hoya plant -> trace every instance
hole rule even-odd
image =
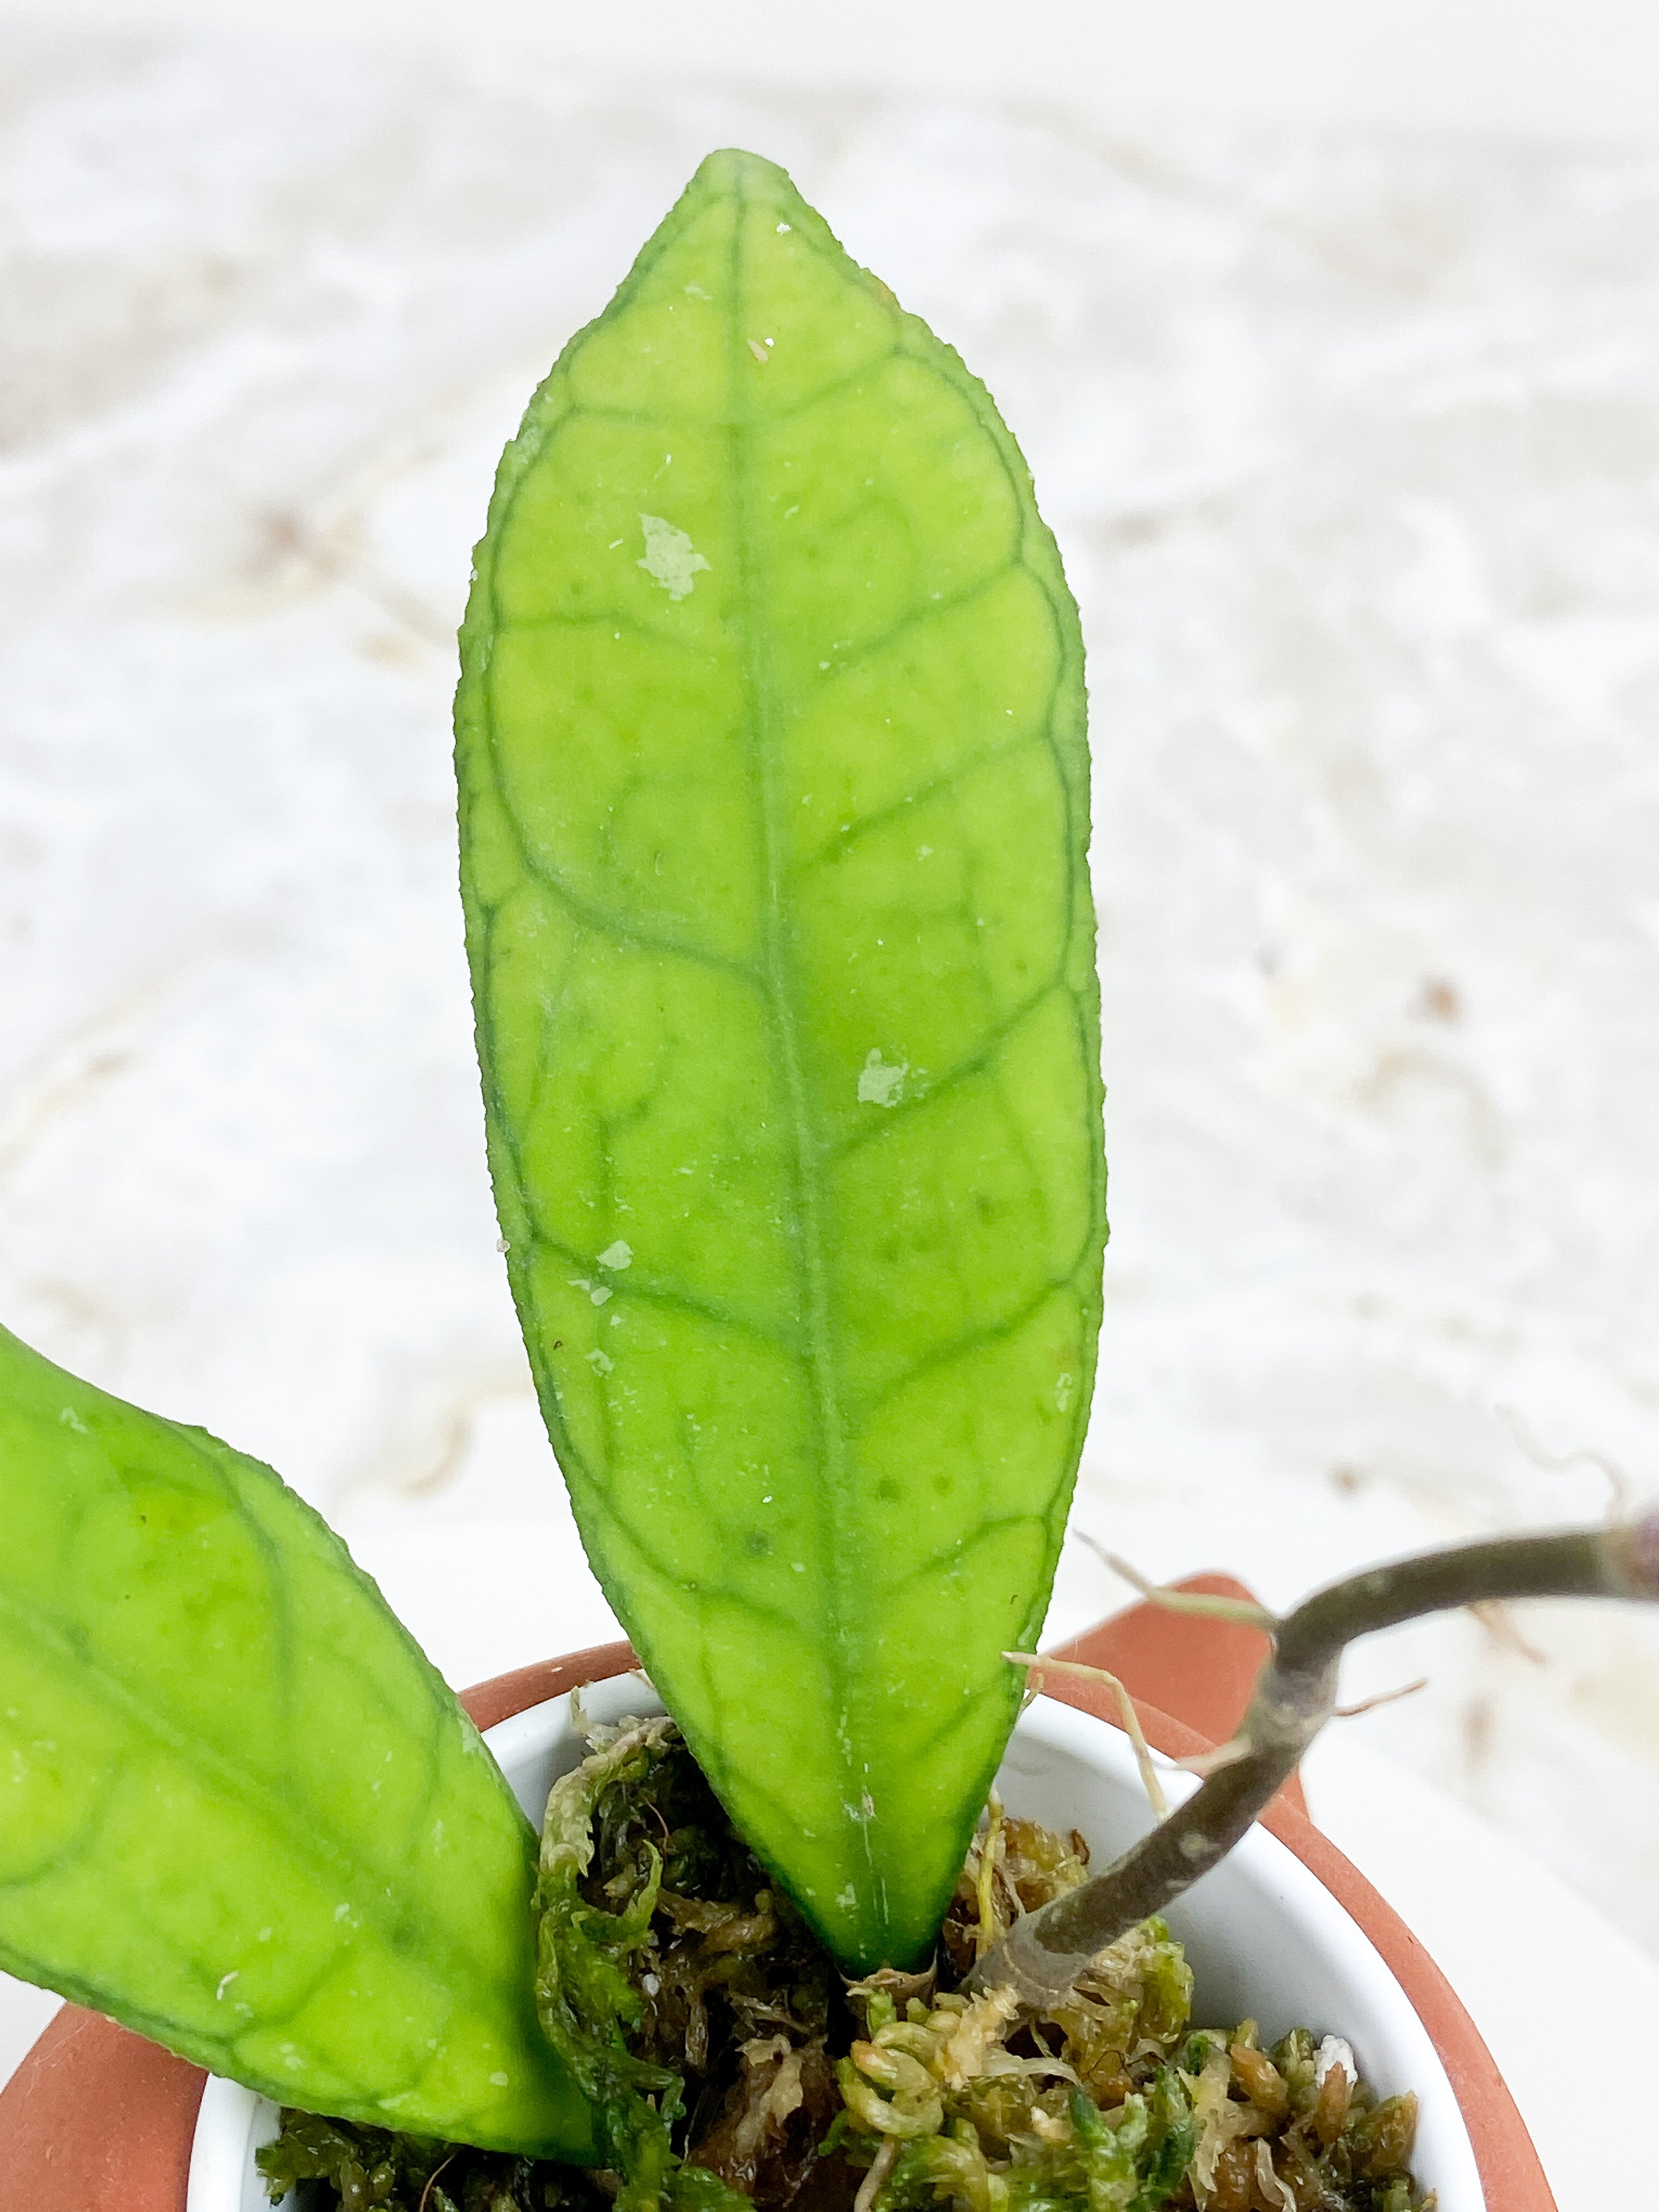
[[[602,315],[565,349],[503,458],[463,630],[456,723],[463,884],[489,1150],[509,1277],[549,1432],[592,1566],[725,1812],[805,1928],[849,1975],[920,1967],[930,1956],[1018,1709],[1048,1601],[1091,1395],[1106,1228],[1081,649],[1077,615],[1019,453],[982,386],[838,243],[775,167],[732,151],[707,161]],[[419,2137],[624,2168],[642,2205],[667,2172],[665,2085],[581,2028],[616,1962],[558,1948],[576,1844],[552,1815],[543,1851],[461,1707],[325,1524],[272,1472],[202,1431],[119,1402],[0,1332],[0,1960],[284,2104]],[[1329,1712],[1346,1638],[1434,1607],[1540,1591],[1651,1596],[1659,1588],[1659,1526],[1478,1547],[1360,1578],[1276,1623],[1277,1657],[1231,1760],[1121,1865],[1022,1920],[977,1978],[1037,2004],[1228,1848]]]

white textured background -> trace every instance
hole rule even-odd
[[[447,726],[454,629],[495,459],[534,380],[608,291],[706,149],[734,139],[785,161],[842,236],[986,376],[1026,449],[1085,611],[1097,733],[1097,851],[1115,1221],[1100,1393],[1077,1520],[1158,1574],[1227,1565],[1279,1601],[1366,1557],[1465,1532],[1601,1512],[1616,1494],[1652,1495],[1659,1459],[1659,158],[1377,137],[1086,125],[1054,110],[627,86],[518,56],[464,62],[304,44],[11,34],[0,44],[0,1316],[65,1364],[265,1456],[371,1550],[400,1527],[508,1522],[514,1575],[546,1595],[536,1649],[580,1641],[603,1616],[574,1553],[508,1306],[485,1182],[455,888]],[[1659,1950],[1659,1637],[1647,1621],[1568,1607],[1414,1632],[1354,1663],[1356,1691],[1429,1671],[1429,1691],[1352,1727],[1465,1798]],[[1064,1564],[1054,1629],[1110,1610],[1122,1596],[1081,1547]]]

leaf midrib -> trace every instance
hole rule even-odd
[[[846,1541],[849,1507],[847,1436],[835,1350],[824,1224],[828,1201],[823,1177],[823,1137],[811,1100],[803,1060],[799,981],[784,908],[786,844],[778,799],[783,718],[769,634],[757,617],[758,587],[754,562],[759,538],[750,448],[757,428],[756,412],[745,399],[745,377],[765,372],[750,356],[744,329],[748,197],[741,172],[733,179],[730,305],[726,340],[740,631],[747,707],[745,732],[757,791],[763,879],[762,983],[784,1080],[799,1207],[794,1264],[802,1311],[803,1351],[820,1447],[821,1547],[829,1620],[821,1653],[832,1683],[836,1743],[849,1802],[856,1801],[848,1726],[851,1684],[846,1655],[865,1642],[846,1563],[860,1548]],[[859,1822],[867,1874],[878,1880],[868,1820]]]

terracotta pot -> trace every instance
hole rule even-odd
[[[97,2015],[65,2007],[0,2096],[0,2212],[186,2212],[204,2075]],[[1488,2212],[1554,2212],[1553,2199],[1522,2122],[1484,2045],[1449,1986],[1389,1906],[1308,1821],[1297,1785],[1290,1784],[1264,1824],[1328,1897],[1258,1835],[1240,1849],[1263,1864],[1244,1874],[1273,1912],[1290,1893],[1361,1962],[1376,1954],[1429,2038],[1418,2063],[1439,2076],[1444,2124],[1457,2136],[1450,2171],[1471,2148]],[[1060,1653],[1112,1669],[1134,1693],[1146,1733],[1158,1749],[1178,1757],[1225,1739],[1243,1709],[1264,1645],[1256,1632],[1138,1607],[1091,1632]],[[469,1692],[465,1701],[480,1727],[494,1726],[532,1709],[579,1685],[604,1682],[633,1668],[629,1648],[617,1644],[518,1671]],[[210,2099],[191,2211],[235,2212],[242,2192],[223,2170],[227,2128]],[[1086,1738],[1098,1746],[1103,1771],[1128,1771],[1121,1744],[1081,1730],[1064,1714],[1035,1715],[1024,1773]],[[1091,1685],[1051,1678],[1049,1697],[1118,1728],[1110,1698]],[[1197,1577],[1186,1587],[1241,1593],[1224,1577]],[[1458,2192],[1474,2203],[1473,2177]]]

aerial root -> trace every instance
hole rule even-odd
[[[1121,1679],[1104,1668],[1045,1656],[1006,1651],[1001,1656],[1011,1663],[1026,1668],[1035,1675],[1050,1672],[1097,1682],[1107,1687],[1116,1698],[1123,1725],[1133,1747],[1142,1784],[1155,1817],[1163,1820],[1169,1808],[1132,1696]]]
[[[1210,1594],[1182,1591],[1154,1583],[1133,1565],[1085,1532],[1078,1531],[1079,1539],[1146,1601],[1170,1612],[1249,1626],[1273,1636],[1279,1625],[1279,1617],[1255,1601]]]

